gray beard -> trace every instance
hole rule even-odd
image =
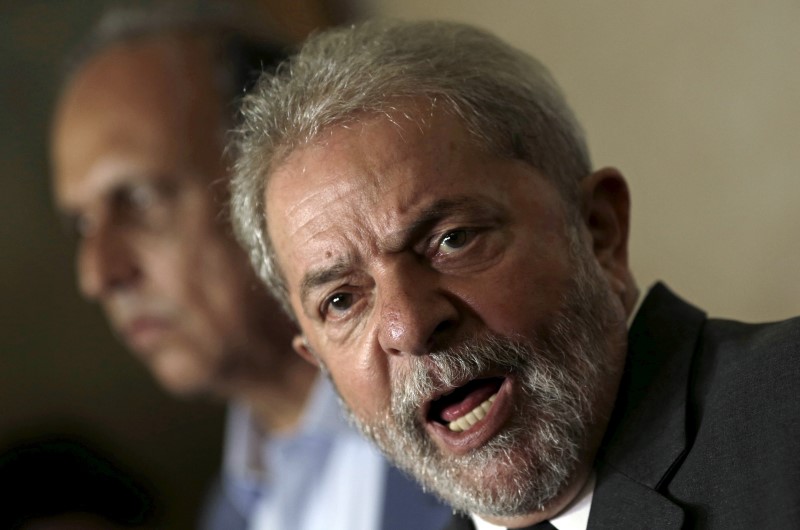
[[[465,340],[456,346],[409,358],[392,380],[391,411],[381,420],[368,423],[357,418],[349,407],[341,400],[353,424],[370,439],[400,468],[414,476],[426,490],[433,491],[456,510],[488,516],[511,517],[540,511],[569,484],[581,456],[586,449],[588,433],[595,420],[593,408],[604,392],[602,382],[614,369],[608,367],[609,349],[618,345],[609,345],[610,328],[620,324],[620,309],[614,306],[607,282],[596,263],[578,244],[572,244],[572,262],[576,269],[573,283],[564,297],[562,308],[535,338],[508,337],[490,333]],[[496,436],[483,446],[463,456],[444,454],[429,437],[419,417],[419,411],[433,396],[469,381],[500,373],[513,375],[521,392],[511,419]]]

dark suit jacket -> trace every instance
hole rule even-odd
[[[628,360],[612,418],[596,462],[597,480],[588,525],[589,529],[800,529],[800,319],[756,325],[707,318],[703,312],[676,297],[663,284],[656,285],[645,299],[630,331]],[[452,520],[450,530],[471,528],[469,522]]]

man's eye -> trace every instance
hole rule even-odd
[[[171,183],[144,183],[123,188],[117,191],[113,197],[113,208],[118,222],[131,226],[136,226],[151,229],[160,229],[165,227],[169,221],[176,196],[176,187]]]
[[[146,212],[157,209],[160,207],[168,207],[168,203],[174,194],[174,190],[172,186],[168,186],[160,183],[149,183],[132,186],[121,191],[116,200],[121,209],[126,209],[133,212]]]
[[[334,313],[341,313],[346,311],[353,305],[353,295],[348,293],[335,293],[328,298],[325,303],[323,312],[326,314],[333,312]]]
[[[468,241],[469,235],[467,230],[455,230],[445,234],[441,239],[439,243],[439,252],[446,254],[451,253],[463,247]]]
[[[128,195],[128,201],[130,205],[140,210],[145,210],[153,206],[158,199],[158,193],[154,188],[147,186],[138,186],[131,189]]]

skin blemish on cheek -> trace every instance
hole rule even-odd
[[[325,253],[325,257],[326,259],[330,259],[332,256],[332,252],[330,251],[326,251]]]

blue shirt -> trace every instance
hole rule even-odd
[[[206,530],[407,530],[441,530],[451,518],[451,510],[430,495],[422,492],[419,486],[387,463],[377,450],[350,426],[342,413],[331,385],[327,379],[321,377],[313,388],[298,428],[290,435],[269,436],[259,430],[250,411],[246,406],[235,404],[229,409],[222,480],[202,527]]]

